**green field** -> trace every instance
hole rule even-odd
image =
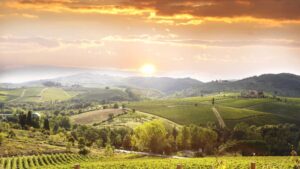
[[[188,124],[192,123],[197,124],[205,124],[209,121],[216,121],[216,119],[212,111],[212,106],[210,105],[206,105],[202,104],[197,106],[188,104],[185,105],[181,104],[181,105],[170,102],[168,104],[164,103],[158,103],[160,102],[153,103],[141,102],[139,103],[133,103],[129,105],[127,105],[131,108],[144,112],[156,115],[167,119],[175,122],[179,124]]]
[[[36,102],[57,101],[61,101],[69,99],[76,96],[79,93],[75,91],[67,91],[62,88],[50,87],[52,88],[38,87],[31,87],[29,88],[24,88],[0,90],[0,101],[9,102]]]
[[[300,104],[297,103],[298,99],[294,98],[289,98],[289,101],[286,103],[282,101],[280,102],[275,99],[269,98],[255,98],[251,99],[239,98],[235,93],[231,94],[228,93],[224,94],[210,95],[202,97],[195,97],[171,99],[156,100],[137,102],[129,103],[127,107],[159,116],[170,120],[180,124],[200,124],[204,125],[208,122],[218,122],[212,110],[212,98],[215,98],[215,104],[216,108],[227,125],[228,127],[232,127],[236,124],[242,122],[257,125],[287,123],[293,123],[300,124]]]
[[[60,88],[48,88],[43,91],[45,92],[42,92],[41,96],[41,100],[44,101],[60,101],[70,99],[72,96],[65,91],[64,89]]]
[[[256,111],[261,111],[273,113],[278,115],[281,116],[298,119],[300,119],[300,104],[289,103],[279,102],[272,102],[270,103],[265,103],[253,106],[249,109],[258,110]]]

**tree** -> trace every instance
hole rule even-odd
[[[4,140],[4,136],[3,133],[0,133],[0,147],[2,145]]]
[[[19,115],[19,123],[22,129],[24,129],[26,125],[26,120],[27,122],[26,117],[26,113],[25,115],[22,111]]]
[[[144,124],[137,127],[134,131],[133,140],[133,144],[138,150],[145,151],[149,151],[153,153],[162,153],[166,145],[166,138],[167,132],[162,122],[158,120],[155,120],[150,122],[144,123]]]
[[[122,143],[122,147],[125,149],[131,149],[132,145],[131,144],[131,136],[128,134],[126,135],[125,136]]]
[[[4,107],[5,107],[3,102],[0,102],[0,107],[2,114],[4,111],[3,112]]]
[[[63,128],[67,129],[67,130],[71,128],[71,123],[69,117],[63,116],[60,121],[60,126]]]
[[[180,131],[178,136],[177,139],[177,143],[180,149],[190,149],[191,145],[191,135],[189,127],[185,126],[184,126],[181,131]]]
[[[118,109],[119,107],[119,106],[116,102],[113,106],[114,109]]]
[[[175,140],[176,140],[176,139],[178,135],[178,129],[177,131],[176,126],[174,126],[172,132],[172,134]]]
[[[215,98],[212,98],[212,105],[215,105]]]
[[[79,154],[85,155],[89,153],[89,151],[86,147],[86,143],[84,138],[82,137],[80,138],[79,138],[78,142]]]
[[[32,112],[30,111],[28,111],[26,119],[26,123],[27,125],[32,126]]]
[[[104,151],[105,156],[113,156],[114,154],[114,147],[113,147],[109,144],[108,143],[105,147],[105,153]]]
[[[46,130],[50,130],[49,120],[50,119],[46,118],[44,120],[43,128]]]

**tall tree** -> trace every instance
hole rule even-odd
[[[28,111],[26,119],[26,123],[27,125],[32,126],[32,112],[30,111]]]
[[[26,124],[26,113],[25,115],[22,111],[19,115],[19,123],[22,129],[24,129]]]
[[[49,119],[47,118],[44,119],[43,128],[46,130],[50,130],[50,128]]]

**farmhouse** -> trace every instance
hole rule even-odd
[[[241,97],[246,98],[263,98],[264,96],[264,92],[263,91],[251,90],[247,90],[249,91],[245,91],[241,92]]]

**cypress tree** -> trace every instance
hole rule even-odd
[[[30,126],[32,126],[32,112],[30,111],[28,111],[26,120],[26,124]]]
[[[46,130],[50,130],[49,120],[50,119],[46,118],[45,117],[44,122],[43,128]]]

